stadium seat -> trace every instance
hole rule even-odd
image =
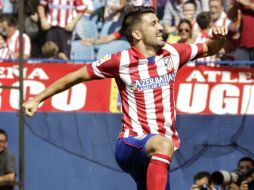
[[[80,43],[80,40],[75,40],[77,41],[73,41],[71,45],[71,60],[77,63],[79,62],[84,63],[93,61],[95,57],[94,48],[93,46],[85,46]]]
[[[120,40],[116,40],[111,42],[107,44],[105,44],[98,46],[98,52],[96,57],[98,58],[96,59],[99,59],[103,57],[108,54],[116,53],[116,52],[124,50],[130,48],[130,45],[128,41],[122,39]]]
[[[73,35],[73,40],[77,39],[77,37],[79,41],[79,39],[88,38],[96,38],[98,37],[98,33],[96,23],[91,17],[87,16],[83,16],[77,24],[74,30]]]
[[[101,36],[105,36],[114,32],[115,30],[116,32],[119,28],[120,30],[121,24],[120,22],[112,22],[108,21],[104,23],[101,30],[100,35]]]

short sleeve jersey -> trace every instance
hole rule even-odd
[[[106,56],[100,60],[92,63],[87,66],[88,72],[91,78],[95,79],[106,78],[115,78],[121,96],[123,115],[123,123],[122,130],[119,135],[119,138],[123,138],[131,136],[142,136],[148,134],[158,134],[172,139],[175,149],[179,148],[180,140],[177,132],[175,128],[175,113],[174,86],[175,78],[178,70],[188,61],[196,59],[199,55],[203,53],[203,44],[166,44],[161,50],[157,52],[156,56],[145,58],[135,47],[110,55]]]
[[[88,6],[84,5],[82,0],[40,0],[40,5],[48,8],[48,18],[47,16],[48,21],[51,25],[52,26],[56,26],[62,28],[64,28],[68,23],[72,22],[74,18],[75,18],[77,13],[83,13],[86,11],[87,7]]]

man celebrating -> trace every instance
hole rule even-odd
[[[170,161],[173,155],[174,150],[179,149],[180,141],[174,126],[175,121],[174,84],[176,73],[185,63],[196,58],[215,54],[223,47],[224,41],[227,34],[227,29],[223,27],[219,27],[213,28],[212,39],[203,44],[192,45],[186,44],[166,44],[162,37],[162,32],[163,28],[159,22],[154,9],[150,7],[139,6],[131,9],[125,16],[123,22],[122,29],[132,46],[129,50],[122,51],[115,54],[109,55],[100,60],[87,65],[76,71],[69,74],[58,80],[32,99],[23,104],[23,108],[28,116],[33,116],[37,110],[39,103],[54,95],[63,91],[81,82],[94,79],[115,78],[121,95],[123,111],[123,124],[116,147],[115,156],[116,160],[121,168],[133,177],[137,185],[137,190],[162,190],[169,189],[168,176]]]
[[[8,149],[7,150],[8,140],[8,136],[6,132],[2,129],[0,129],[0,190],[13,190],[14,188],[13,184],[14,184],[16,173],[16,163],[14,155],[10,153]]]

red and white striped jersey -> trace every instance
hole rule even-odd
[[[9,49],[5,46],[3,47],[1,47],[0,50],[0,59],[3,60],[11,59],[11,55]]]
[[[222,12],[218,20],[217,20],[213,23],[211,24],[215,26],[220,26],[229,27],[229,26],[231,22],[229,18],[228,18],[226,13],[224,12]]]
[[[203,53],[203,45],[201,44],[193,45],[195,44],[166,44],[154,57],[145,58],[135,47],[110,55],[106,56],[100,60],[92,63],[87,66],[88,72],[91,78],[95,79],[104,78],[115,78],[121,96],[123,115],[123,123],[122,130],[119,135],[119,139],[130,136],[142,136],[146,134],[158,134],[172,139],[176,149],[179,148],[180,141],[175,126],[175,110],[174,91],[173,93],[175,79],[178,69],[190,60],[196,59],[196,57]]]
[[[51,26],[55,26],[63,28],[74,19],[77,14],[77,12],[80,13],[84,13],[86,9],[86,7],[83,3],[82,0],[40,0],[40,5],[41,5],[48,8],[48,15],[47,19]]]
[[[0,10],[4,9],[3,8],[3,0],[0,0]]]
[[[19,51],[19,32],[17,29],[13,34],[13,35],[7,38],[6,42],[7,46],[11,53],[12,54],[12,58],[19,58],[15,55],[18,55]],[[31,51],[31,42],[29,36],[27,34],[23,34],[23,51],[24,55],[28,56],[29,58]]]

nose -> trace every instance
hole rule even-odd
[[[158,24],[158,30],[162,31],[163,30],[163,26],[159,23]]]

